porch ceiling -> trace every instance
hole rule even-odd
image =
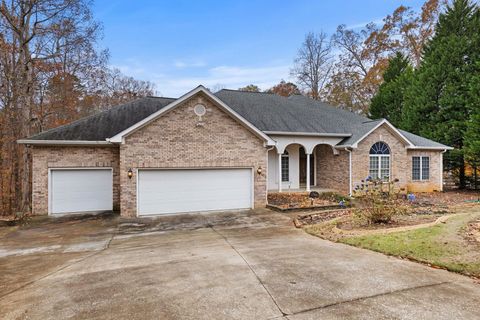
[[[333,147],[342,141],[345,137],[333,136],[299,136],[275,135],[269,135],[276,143],[277,154],[283,154],[287,146],[293,144],[297,144],[302,146],[307,154],[312,154],[315,146],[322,144],[326,144]]]

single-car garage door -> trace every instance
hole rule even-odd
[[[112,183],[113,181],[111,169],[50,169],[50,214],[78,213],[83,212],[106,211],[112,210],[113,203],[112,196],[113,192]]]
[[[252,208],[252,169],[232,169],[179,169],[157,170],[139,170],[137,195],[138,207],[138,215],[150,215],[174,213],[219,210]]]

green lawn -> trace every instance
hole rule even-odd
[[[409,231],[380,235],[373,235],[355,236],[339,238],[338,241],[344,243],[396,256],[404,257],[431,264],[443,267],[449,270],[479,277],[480,275],[480,250],[479,246],[467,242],[463,236],[467,223],[479,217],[480,217],[480,210],[476,208],[468,211],[456,217],[450,218],[446,223],[426,228]]]

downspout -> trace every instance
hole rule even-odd
[[[269,182],[268,179],[268,175],[270,171],[269,164],[269,151],[271,151],[276,147],[274,146],[270,146],[272,147],[267,147],[266,157],[266,173],[267,171],[266,180],[266,197],[265,201],[268,202],[268,187]]]
[[[349,196],[351,197],[353,192],[352,189],[352,151],[346,147],[345,150],[346,151],[349,153]]]

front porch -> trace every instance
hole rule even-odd
[[[349,153],[345,150],[337,150],[334,146],[334,142],[323,139],[308,137],[308,139],[299,138],[287,140],[285,136],[282,144],[277,142],[276,148],[269,151],[268,156],[268,185],[267,189],[269,194],[279,192],[287,192],[298,193],[316,191],[320,193],[331,192],[335,192],[345,194],[349,194],[350,174],[350,163]]]

